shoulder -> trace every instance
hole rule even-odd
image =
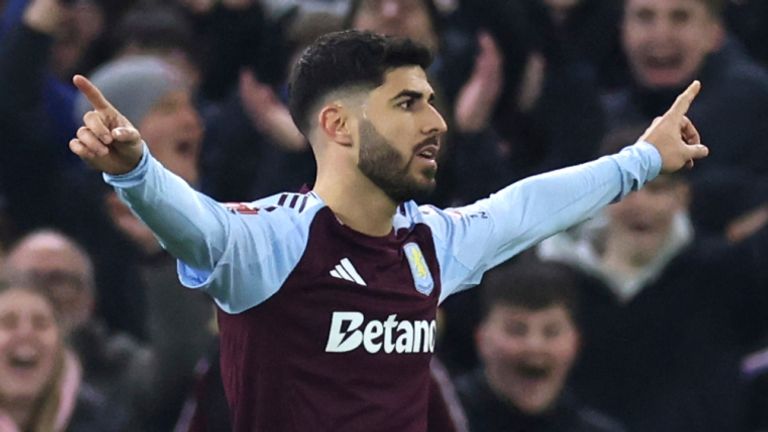
[[[233,202],[223,203],[221,204],[233,214],[248,215],[253,215],[268,214],[277,211],[281,213],[297,216],[318,209],[323,206],[322,201],[313,192],[305,193],[296,193],[284,192],[254,201],[250,202]]]

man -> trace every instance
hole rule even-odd
[[[460,379],[457,386],[473,432],[552,432],[556,431],[589,432],[623,431],[622,427],[610,419],[586,407],[565,388],[566,379],[580,348],[580,333],[576,325],[578,304],[576,280],[568,270],[558,264],[533,262],[506,264],[491,271],[484,279],[482,287],[484,300],[483,318],[476,334],[476,345],[482,361],[482,368]]]
[[[729,168],[765,176],[768,147],[761,143],[768,132],[768,123],[761,121],[768,107],[768,74],[745,54],[741,48],[729,38],[723,24],[724,0],[625,0],[622,22],[622,45],[628,61],[633,81],[630,86],[605,98],[606,128],[610,131],[632,124],[643,124],[663,112],[679,91],[695,78],[710,83],[688,116],[700,127],[701,134],[706,137],[714,156],[702,164],[700,168]]]
[[[606,159],[508,187],[489,199],[448,213],[431,207],[418,207],[411,199],[435,188],[436,156],[447,126],[432,104],[433,92],[424,72],[429,63],[429,50],[408,40],[387,38],[364,32],[348,31],[321,36],[300,58],[292,76],[290,109],[295,122],[311,143],[319,169],[312,193],[280,194],[252,203],[225,207],[196,192],[160,166],[145,150],[140,134],[85,77],[75,76],[74,82],[96,108],[85,115],[83,126],[69,148],[104,175],[179,261],[179,274],[184,284],[211,293],[220,309],[222,372],[236,430],[424,431],[429,385],[429,360],[434,349],[437,303],[454,292],[477,284],[483,272],[528,246],[576,222],[663,171],[676,170],[707,155],[694,126],[683,116],[700,85],[692,84],[670,111],[641,137],[644,142]]]
[[[155,308],[163,308],[165,315],[150,317],[153,330],[151,344],[140,344],[125,333],[110,331],[103,321],[93,315],[95,299],[94,267],[90,257],[74,240],[59,232],[45,228],[28,234],[18,241],[9,252],[2,273],[11,280],[30,281],[48,294],[57,310],[66,337],[82,364],[85,382],[96,396],[94,400],[102,411],[110,411],[113,424],[140,430],[161,430],[180,410],[180,401],[192,381],[194,361],[199,354],[197,338],[209,342],[213,337],[202,333],[197,318],[179,306],[153,298]],[[161,287],[172,293],[173,285],[167,283]],[[176,323],[180,318],[185,320],[183,325]]]
[[[687,210],[689,189],[687,180],[678,174],[664,174],[648,183],[645,188],[606,209],[605,217],[569,233],[559,234],[543,242],[538,249],[540,257],[569,264],[577,271],[580,296],[584,300],[582,334],[585,342],[580,360],[572,371],[573,390],[592,405],[622,420],[631,430],[664,432],[683,431],[745,431],[746,386],[741,371],[741,358],[763,340],[768,329],[765,259],[768,229],[752,226],[752,236],[736,244],[728,244],[720,238],[708,239],[693,231]]]

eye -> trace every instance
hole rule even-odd
[[[650,23],[654,20],[655,16],[654,12],[652,10],[648,9],[641,9],[635,13],[635,18],[640,22],[646,24]]]
[[[410,98],[397,103],[397,107],[402,109],[405,110],[409,110],[413,107],[415,103],[415,99]]]
[[[506,334],[510,336],[521,337],[528,333],[528,326],[523,322],[515,320],[511,321],[505,323],[504,328]]]
[[[683,24],[687,23],[690,19],[691,18],[690,13],[686,10],[675,10],[671,15],[671,20],[676,24]]]

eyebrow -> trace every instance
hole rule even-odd
[[[419,91],[411,90],[403,90],[395,96],[390,99],[390,101],[394,101],[401,98],[405,97],[413,99],[420,99],[424,97],[424,93]],[[428,100],[430,102],[434,101],[435,97],[435,93],[430,93]]]

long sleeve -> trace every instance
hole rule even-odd
[[[525,249],[554,234],[587,219],[600,209],[639,188],[659,174],[661,167],[661,158],[657,150],[650,143],[640,142],[614,155],[604,157],[588,163],[528,178],[505,188],[487,198],[468,206],[444,211],[428,208],[424,209],[425,219],[433,231],[440,261],[443,280],[443,299],[454,292],[476,285],[486,270],[505,261]]]
[[[158,161],[153,158],[145,146],[143,157],[135,169],[123,175],[114,175],[104,174],[105,181],[116,188],[119,195],[155,234],[163,245],[171,254],[195,268],[204,269],[212,269],[222,255],[226,246],[230,224],[228,211],[214,200],[196,191],[183,180],[163,167]]]
[[[193,289],[202,289],[212,296],[222,309],[230,313],[237,313],[259,304],[278,291],[302,255],[308,238],[308,227],[316,211],[324,206],[314,197],[304,212],[281,204],[280,194],[251,203],[242,203],[230,208],[195,190],[180,178],[166,169],[150,155],[146,148],[138,166],[130,172],[120,176],[104,175],[105,181],[115,187],[119,195],[154,233],[166,250],[179,259],[177,267],[182,284]]]

